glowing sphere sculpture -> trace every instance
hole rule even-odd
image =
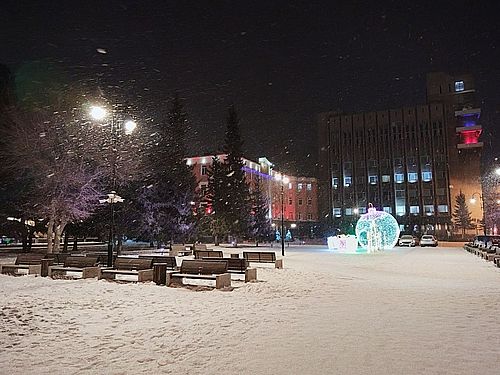
[[[367,214],[362,215],[358,221],[355,229],[359,244],[369,252],[392,249],[396,244],[399,238],[400,231],[399,226],[395,218],[391,215],[382,211],[378,211],[374,208],[370,207]]]

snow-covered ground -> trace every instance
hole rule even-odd
[[[234,291],[197,291],[157,286],[153,283],[127,284],[93,280],[53,280],[34,276],[13,277],[0,275],[0,374],[55,374],[288,374],[498,374],[500,370],[500,270],[459,248],[425,248],[397,249],[380,254],[346,255],[333,254],[323,247],[301,246],[286,249],[285,269],[258,268],[258,283],[233,282]]]

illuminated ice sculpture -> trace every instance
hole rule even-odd
[[[378,211],[370,204],[368,211],[368,213],[361,216],[356,225],[356,234],[359,244],[369,252],[369,253],[379,251],[391,249],[395,246],[399,238],[400,231],[399,226],[395,218],[391,215],[382,211]]]

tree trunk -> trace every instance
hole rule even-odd
[[[53,252],[53,245],[54,225],[54,220],[55,219],[51,218],[48,223],[47,232],[47,252],[48,254],[52,254]]]
[[[55,233],[54,239],[54,243],[53,252],[55,253],[59,253],[60,251],[60,243],[61,237],[67,223],[64,219],[55,227],[54,233]]]
[[[63,253],[67,253],[68,252],[69,236],[68,232],[66,230],[64,234],[63,252]]]
[[[215,246],[219,246],[219,243],[218,236],[216,233],[214,237]]]
[[[76,235],[75,234],[74,239],[72,251],[75,252],[79,251],[77,250],[78,246],[78,236]]]
[[[30,251],[32,250],[32,246],[34,231],[34,227],[29,227],[28,230],[28,241],[27,245],[28,251]]]
[[[117,248],[116,246],[117,251],[117,255],[120,255],[122,251],[123,247],[123,237],[122,235],[118,235],[117,238]]]

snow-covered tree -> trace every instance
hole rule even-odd
[[[454,223],[456,227],[462,230],[462,235],[464,238],[466,229],[471,228],[472,224],[471,214],[466,202],[466,198],[464,193],[461,191],[455,198],[455,205],[453,213],[453,217]]]
[[[270,240],[273,233],[270,220],[268,216],[269,212],[269,204],[262,191],[262,188],[260,180],[258,180],[251,194],[252,209],[251,218],[251,223],[252,235],[258,247],[259,242]]]

